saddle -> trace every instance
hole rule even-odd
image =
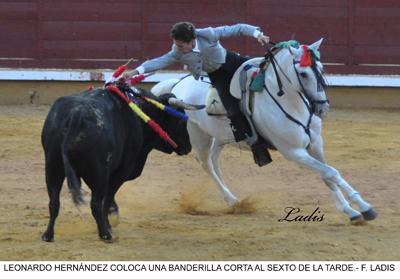
[[[254,77],[259,71],[259,66],[263,59],[264,58],[254,58],[247,61],[240,66],[236,71],[231,81],[230,88],[230,92],[232,96],[239,100],[241,100],[240,104],[240,108],[243,113],[250,116],[252,115],[252,97],[249,88],[250,84]],[[227,113],[219,97],[216,89],[210,85],[207,95],[206,100],[206,112],[210,115],[226,115]]]
[[[240,109],[249,122],[253,137],[248,139],[250,145],[258,142],[259,138],[258,134],[254,126],[251,116],[253,112],[254,100],[254,93],[251,89],[251,85],[257,75],[260,71],[260,63],[264,61],[264,58],[259,57],[248,60],[239,67],[234,74],[230,84],[230,91],[231,95],[240,101]],[[218,116],[226,116],[227,113],[219,97],[217,90],[210,84],[206,99],[206,111],[209,115]],[[269,141],[262,139],[260,143],[269,149],[277,149]]]

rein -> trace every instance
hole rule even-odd
[[[278,63],[276,61],[273,53],[271,49],[269,48],[267,48],[267,52],[264,57],[265,57],[265,63],[268,59],[269,58],[273,67],[277,81],[279,90],[277,93],[278,96],[283,96],[285,92],[283,90],[282,82],[278,73],[276,66],[277,63],[279,67],[280,67]],[[261,68],[261,65],[260,66]]]
[[[268,89],[264,83],[264,88],[275,103],[288,119],[302,127],[305,131],[305,132],[309,137],[311,141],[310,129],[310,125],[312,117],[314,114],[310,109],[303,96],[299,93],[303,101],[308,109],[310,113],[309,118],[307,122],[307,125],[302,124],[301,122],[289,114],[282,106],[278,101],[272,94]]]

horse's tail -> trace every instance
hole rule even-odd
[[[75,111],[71,116],[69,120],[66,125],[66,131],[65,136],[62,142],[61,149],[62,158],[64,167],[65,175],[67,180],[67,184],[70,192],[72,196],[72,199],[75,205],[78,206],[84,203],[84,201],[81,190],[81,179],[77,176],[76,172],[70,162],[68,155],[68,145],[71,141],[71,138],[74,131],[74,127],[78,127],[80,119],[79,115]]]

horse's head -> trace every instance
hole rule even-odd
[[[318,50],[321,44],[323,39],[320,40],[308,46],[306,45],[301,45],[298,49],[289,45],[289,51],[293,57],[293,62],[295,74],[297,77],[292,80],[293,84],[304,94],[310,103],[315,114],[322,118],[326,116],[329,110],[329,103],[325,91],[326,83],[322,74],[323,66],[319,59],[319,54]]]

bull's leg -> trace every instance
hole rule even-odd
[[[110,232],[112,231],[112,226],[110,225],[109,218],[112,217],[116,217],[115,227],[118,223],[119,219],[118,206],[115,200],[115,195],[119,187],[112,186],[107,194],[104,199],[103,208],[104,216],[106,223],[107,226]]]
[[[46,156],[46,164],[45,168],[46,176],[46,180],[48,195],[50,200],[49,205],[49,210],[50,216],[48,225],[46,231],[42,235],[42,240],[48,242],[54,241],[54,229],[55,221],[58,215],[60,206],[60,193],[64,179],[65,178],[63,165],[60,156],[54,156],[52,159],[50,156]]]
[[[118,215],[119,213],[119,208],[115,200],[115,197],[113,197],[113,199],[110,205],[108,213],[110,215]]]
[[[106,219],[107,213],[106,215],[104,211],[103,208],[104,195],[100,192],[102,191],[92,191],[91,206],[92,214],[96,221],[98,229],[99,238],[105,241],[110,241],[112,240],[112,236],[109,230],[107,218]]]
[[[111,222],[115,228],[119,223],[119,208],[115,200],[115,196],[114,196],[109,207],[108,212],[108,217],[109,221],[111,218]]]
[[[112,241],[112,236],[108,226],[108,222],[106,217],[109,213],[104,211],[104,202],[108,192],[109,186],[109,173],[106,165],[101,162],[107,161],[103,158],[99,158],[93,161],[93,163],[87,173],[83,178],[86,183],[91,190],[92,193],[90,205],[92,214],[96,222],[98,229],[98,234],[101,240],[106,241]],[[93,158],[97,158],[94,154]]]

